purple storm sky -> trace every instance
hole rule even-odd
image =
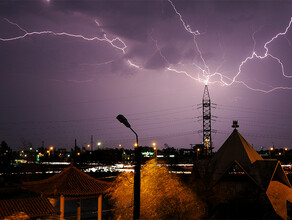
[[[127,0],[81,1],[57,0],[19,1],[1,0],[0,6],[0,141],[4,140],[15,150],[20,149],[26,144],[31,143],[36,147],[40,147],[43,140],[46,146],[51,145],[69,149],[74,146],[75,137],[79,146],[85,146],[90,143],[90,136],[93,135],[95,143],[101,141],[103,147],[132,147],[135,140],[134,134],[115,119],[118,114],[125,115],[135,131],[139,134],[140,144],[151,146],[154,141],[161,150],[166,142],[169,146],[187,148],[202,141],[202,122],[200,118],[202,110],[197,107],[202,101],[204,83],[208,83],[212,103],[218,104],[211,111],[215,117],[211,127],[218,131],[213,134],[213,143],[216,151],[220,147],[232,131],[232,120],[239,120],[239,131],[257,151],[262,145],[266,150],[272,145],[292,148],[292,61],[292,26],[290,29],[292,14],[292,2],[283,0],[267,1],[243,1],[209,0],[205,1],[161,0],[141,1]]]

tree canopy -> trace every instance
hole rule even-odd
[[[197,219],[204,214],[204,207],[196,195],[180,181],[178,177],[173,174],[170,174],[165,166],[158,165],[155,159],[147,161],[146,165],[141,168],[141,200],[140,215],[141,219]],[[134,174],[123,172],[116,179],[114,186],[109,190],[108,194],[114,205],[114,214],[119,219],[131,219],[133,214],[133,206],[134,202],[133,200],[134,196],[133,192]]]

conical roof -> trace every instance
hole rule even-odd
[[[264,160],[252,147],[242,136],[236,128],[232,133],[210,161],[210,164],[212,168],[212,172],[211,185],[216,183],[219,178],[225,173],[227,169],[231,166],[234,161],[236,161],[245,169],[246,169],[257,160]]]
[[[217,164],[218,161],[220,161],[219,165],[224,166],[230,164],[232,161],[237,160],[240,164],[244,166],[248,166],[258,160],[263,160],[263,159],[252,147],[242,136],[237,130],[236,128],[232,133],[211,160],[212,163]]]
[[[71,165],[70,167],[66,168],[60,173],[53,176],[47,179],[39,181],[26,182],[23,184],[23,188],[29,190],[39,193],[47,195],[49,197],[57,197],[62,195],[68,198],[80,198],[89,197],[104,193],[106,189],[110,187],[111,183],[95,179],[87,174],[76,168],[75,166]]]

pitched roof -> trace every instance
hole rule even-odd
[[[224,172],[221,176],[221,174],[217,176],[219,178],[215,178],[211,179],[215,182],[211,182],[211,186],[215,185],[218,182],[222,179],[224,175],[227,176],[229,172],[230,171],[234,168],[233,167],[237,166],[237,168],[235,172],[241,172],[245,175],[252,181],[256,184],[258,183],[253,179],[253,178],[240,164],[240,163],[235,160],[228,166],[228,167]]]
[[[26,213],[30,218],[41,217],[43,217],[51,215],[55,213],[55,210],[51,203],[49,202],[47,198],[43,197],[34,197],[32,198],[13,199],[7,200],[0,200],[0,219],[22,212]]]
[[[289,187],[277,181],[271,181],[267,190],[267,195],[273,207],[277,214],[283,218],[283,219],[287,219],[287,200],[291,202],[292,202],[292,189]]]
[[[226,171],[235,161],[241,165],[246,171],[250,165],[259,160],[264,160],[241,135],[235,128],[232,133],[210,161],[210,168],[211,168],[210,172],[212,175],[210,182],[211,186],[215,184],[223,175]]]
[[[236,177],[247,177],[250,179],[244,179],[254,183],[265,193],[270,202],[268,203],[265,202],[265,207],[272,205],[275,212],[284,219],[287,219],[287,208],[286,201],[288,200],[292,202],[292,192],[291,185],[281,166],[281,163],[275,159],[263,159],[250,145],[235,128],[232,133],[214,156],[209,163],[205,161],[198,161],[194,164],[192,176],[197,179],[202,179],[205,184],[207,191],[221,181],[224,185],[224,181],[234,181],[239,179]],[[225,188],[216,195],[222,197],[221,193],[230,193],[229,188]],[[213,205],[217,202],[216,199],[214,201],[210,201]],[[217,194],[216,190],[212,193]]]
[[[89,197],[104,193],[112,184],[104,181],[98,180],[92,177],[78,169],[72,165],[70,167],[66,168],[60,173],[53,176],[45,180],[28,182],[24,182],[22,188],[33,191],[39,193],[44,194],[49,197],[57,197],[61,195],[65,196],[67,198],[80,198]]]
[[[221,147],[214,156],[211,161],[213,163],[220,166],[221,167],[226,167],[231,162],[235,160],[239,162],[242,166],[247,166],[253,163],[258,160],[263,160],[263,159],[252,147],[242,136],[237,130],[236,128]],[[219,161],[220,163],[217,162]]]
[[[247,171],[251,177],[255,180],[258,186],[264,191],[266,191],[269,185],[269,184],[273,177],[275,172],[276,167],[277,167],[279,162],[275,159],[267,159],[263,160],[260,160],[256,161],[248,167]]]

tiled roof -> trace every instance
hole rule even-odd
[[[13,199],[7,200],[0,200],[0,219],[2,219],[6,217],[11,216],[17,213],[23,212],[29,216],[31,218],[39,217],[43,217],[51,215],[55,213],[55,210],[51,203],[49,202],[47,198],[43,197],[34,197],[32,198]]]
[[[47,179],[39,181],[27,182],[23,183],[23,188],[29,190],[39,193],[44,194],[49,197],[57,197],[63,195],[68,198],[72,197],[73,198],[81,198],[88,197],[104,193],[112,184],[104,181],[98,180],[92,177],[78,169],[72,165],[70,167],[66,168],[60,173],[53,176]]]

